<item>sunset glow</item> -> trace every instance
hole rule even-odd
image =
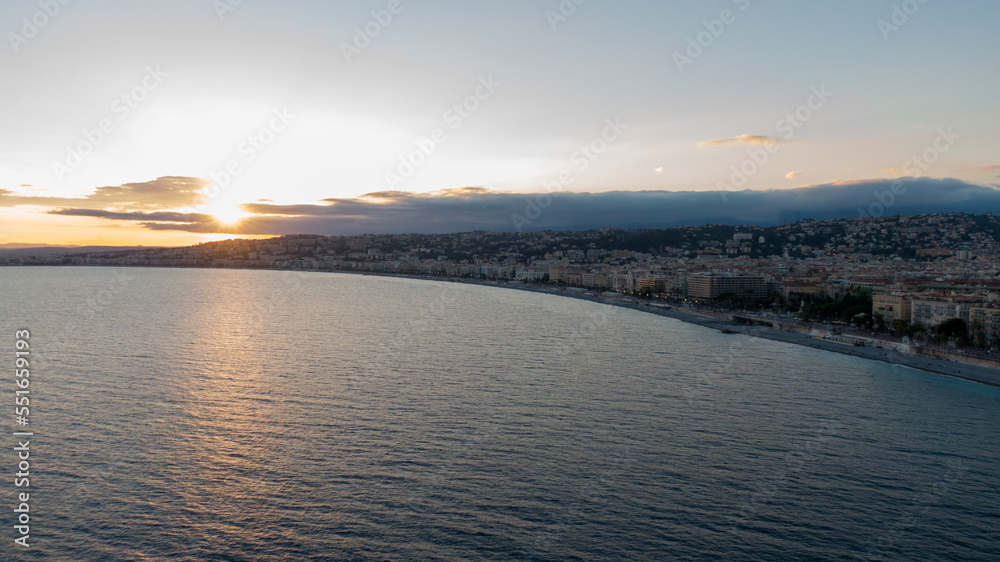
[[[308,1],[233,5],[189,0],[154,6],[105,0],[61,6],[36,33],[12,41],[2,58],[9,87],[0,96],[7,118],[0,134],[0,243],[186,244],[216,234],[274,235],[299,233],[432,232],[483,227],[505,230],[611,226],[590,217],[609,207],[650,209],[647,193],[664,193],[663,203],[714,191],[714,217],[744,219],[726,192],[787,190],[781,201],[804,200],[802,209],[772,208],[772,222],[783,212],[829,208],[826,200],[806,201],[810,187],[872,181],[868,194],[882,190],[880,182],[906,177],[940,180],[947,200],[978,208],[997,191],[1000,117],[995,69],[1000,41],[990,26],[999,8],[991,2],[923,3],[903,20],[889,3],[856,1],[805,6],[791,2],[638,3],[630,6],[594,3],[547,6],[523,0],[505,3],[503,11],[477,9],[456,0],[420,5],[402,2],[387,21],[383,2],[337,5]],[[547,212],[532,220],[529,199],[551,193],[608,194],[596,208],[581,196],[578,224]],[[36,6],[7,3],[0,12],[16,37]],[[871,195],[836,202],[847,209],[868,208]],[[662,207],[664,217],[679,205]]]

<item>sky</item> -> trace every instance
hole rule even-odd
[[[0,66],[5,83],[0,96],[0,244],[183,245],[238,236],[657,226],[714,221],[777,223],[794,219],[956,210],[1000,212],[1000,33],[1000,3],[990,0],[814,0],[609,1],[605,0],[378,0],[374,1],[262,0],[9,0],[0,5]]]

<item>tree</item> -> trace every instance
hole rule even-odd
[[[870,316],[862,312],[852,317],[850,321],[856,326],[861,329],[870,329],[872,325],[872,321]]]
[[[977,320],[972,322],[969,334],[976,347],[985,348],[987,347],[987,336],[983,323]]]
[[[918,321],[907,326],[907,335],[912,339],[917,339],[923,341],[927,333],[927,329],[924,324]]]
[[[885,319],[883,315],[879,313],[873,313],[874,327],[876,332],[886,332],[886,324]]]
[[[965,321],[958,318],[951,318],[941,323],[937,328],[936,331],[942,343],[946,342],[952,339],[961,340],[966,340],[968,333],[967,325]]]

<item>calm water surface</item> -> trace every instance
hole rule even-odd
[[[3,478],[4,560],[361,560],[366,559],[639,560],[997,560],[1000,546],[1000,389],[796,346],[719,333],[653,315],[559,297],[486,287],[365,276],[257,271],[73,268],[0,268],[0,326],[11,363],[15,328],[32,330],[31,551],[13,547],[13,478]],[[14,419],[6,419],[3,467],[12,474]],[[13,377],[5,377],[4,394],[12,401]]]

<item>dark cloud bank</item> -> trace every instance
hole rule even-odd
[[[319,204],[286,206],[261,203],[244,205],[243,209],[256,215],[236,225],[222,225],[209,215],[156,212],[117,212],[88,209],[62,209],[52,212],[64,215],[96,216],[114,220],[140,221],[146,228],[204,233],[255,234],[306,234],[348,235],[367,233],[441,233],[480,230],[498,231],[573,230],[607,227],[626,228],[711,224],[756,224],[764,226],[810,219],[857,218],[867,216],[909,215],[947,212],[1000,213],[1000,189],[951,179],[907,178],[896,180],[871,180],[833,183],[785,190],[712,192],[625,191],[598,193],[509,194],[477,188],[446,190],[431,194],[396,192],[373,193],[358,198],[322,200]]]

